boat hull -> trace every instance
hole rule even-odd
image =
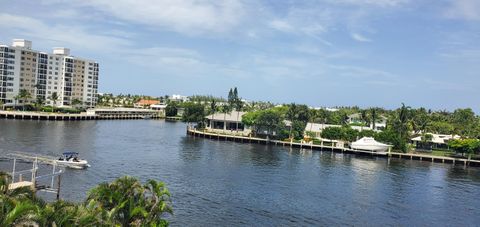
[[[83,160],[79,160],[78,162],[70,161],[57,160],[56,163],[61,166],[63,166],[74,169],[84,169],[88,167],[89,167],[89,165],[87,161]]]
[[[351,148],[361,150],[373,151],[380,152],[384,152],[388,150],[389,148],[389,146],[377,145],[357,145],[353,144],[352,143]]]

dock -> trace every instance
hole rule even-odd
[[[61,121],[65,121],[88,120],[96,120],[97,116],[93,115],[89,115],[85,113],[75,114],[54,113],[44,112],[19,111],[1,111],[0,109],[0,118],[12,119],[35,120],[44,120]]]
[[[336,146],[329,146],[316,144],[291,142],[252,137],[232,135],[228,135],[197,130],[193,128],[187,127],[187,135],[204,138],[243,143],[254,143],[267,145],[284,146],[315,150],[328,151],[340,153],[348,153],[352,154],[374,156],[378,157],[393,158],[406,159],[422,161],[426,161],[440,163],[448,163],[454,165],[473,166],[480,167],[480,160],[474,160],[462,158],[457,158],[424,154],[405,153],[393,152],[379,152],[360,150]]]
[[[8,185],[8,190],[14,190],[20,188],[28,187],[34,192],[43,192],[52,193],[56,194],[57,201],[60,197],[61,180],[61,176],[64,171],[58,168],[54,159],[49,159],[45,157],[38,157],[20,153],[14,153],[9,155],[13,157],[13,167],[12,172],[8,173],[11,177],[10,181]],[[48,174],[40,175],[38,173],[40,162],[52,166],[52,172]],[[21,160],[25,162],[32,162],[32,168],[24,170],[17,170],[17,160]],[[38,183],[42,180],[43,184]],[[44,182],[48,181],[48,183]]]
[[[61,121],[68,121],[91,120],[100,120],[143,119],[155,119],[164,118],[164,114],[158,111],[149,109],[127,108],[97,108],[93,109],[90,109],[85,112],[76,114],[60,113],[44,112],[22,111],[8,111],[0,110],[0,118],[10,119],[29,120],[38,120]]]

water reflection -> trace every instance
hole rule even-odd
[[[444,164],[395,159],[375,158],[289,147],[227,142],[185,136],[185,124],[151,120],[60,122],[0,120],[0,152],[15,150],[48,154],[58,154],[65,150],[78,151],[92,163],[92,167],[85,171],[66,170],[63,181],[62,197],[71,200],[79,200],[85,197],[85,191],[99,183],[126,174],[138,177],[142,180],[151,178],[165,181],[172,192],[175,214],[171,219],[173,227],[194,225],[203,226],[271,225],[280,226],[371,225],[375,226],[384,225],[465,225],[476,226],[480,213],[480,176],[479,168],[465,168]],[[0,170],[10,170],[11,164],[0,161]]]

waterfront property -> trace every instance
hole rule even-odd
[[[242,116],[246,113],[239,111],[233,111],[229,113],[216,113],[206,116],[207,121],[206,128],[208,131],[220,133],[224,133],[244,135],[249,135],[252,131],[250,127],[243,124],[242,121]]]
[[[165,117],[163,116],[161,111],[154,110],[150,109],[128,108],[95,108],[93,109],[88,109],[87,111],[87,115],[95,116],[99,119],[135,119],[144,118],[142,119],[149,118],[158,118]]]
[[[54,48],[52,53],[47,53],[32,49],[32,42],[24,39],[14,39],[11,46],[0,44],[0,102],[7,107],[12,107],[19,104],[22,105],[32,103],[33,100],[45,100],[46,104],[59,107],[68,106],[75,106],[92,107],[96,105],[97,101],[98,78],[99,74],[99,65],[96,61],[77,57],[70,54],[70,49],[61,47]],[[28,92],[30,97],[18,97],[22,90]]]
[[[448,135],[440,134],[426,133],[431,138],[423,138],[424,135],[418,136],[411,139],[411,140],[417,149],[418,150],[425,150],[430,151],[433,149],[449,149],[448,142],[449,140],[456,139],[460,139],[461,137],[457,135]]]
[[[139,102],[134,103],[134,108],[150,108],[151,105],[156,105],[160,104],[160,101],[158,100],[140,99],[142,100],[137,101]]]
[[[306,124],[305,130],[306,132],[310,132],[314,134],[316,138],[321,138],[321,134],[324,129],[330,127],[341,127],[341,125],[324,124],[316,123],[310,123],[310,122]]]
[[[38,112],[22,111],[0,111],[0,118],[12,119],[33,120],[89,120],[93,120],[98,119],[96,114],[95,115],[84,113],[75,114],[63,113]]]
[[[390,145],[383,144],[376,142],[375,145],[381,145],[386,148],[381,150],[358,148],[351,148],[345,147],[343,143],[331,143],[330,145],[307,143],[302,143],[287,141],[273,140],[247,136],[235,135],[230,135],[200,131],[193,128],[187,128],[187,134],[196,137],[201,137],[210,139],[230,141],[244,143],[255,143],[267,145],[286,146],[316,150],[323,150],[341,153],[346,153],[379,157],[395,158],[415,160],[432,162],[449,163],[454,165],[471,166],[480,166],[480,160],[475,160],[463,158],[459,158],[440,156],[424,154],[391,152]],[[362,143],[362,145],[373,145],[370,143]]]

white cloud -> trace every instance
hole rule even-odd
[[[450,6],[449,7],[445,12],[445,16],[448,18],[460,19],[469,20],[476,20],[474,21],[480,20],[480,1],[478,0],[451,0]]]
[[[410,2],[410,0],[327,0],[328,2],[340,4],[344,4],[363,5],[368,5],[384,7],[393,7],[397,6]]]
[[[365,37],[357,33],[352,33],[351,36],[354,40],[361,42],[371,42],[372,40]]]
[[[137,24],[147,25],[154,28],[158,28],[170,30],[186,34],[220,33],[230,31],[240,23],[246,12],[243,2],[237,0],[215,1],[177,0],[158,0],[154,1],[148,0],[137,0],[133,1],[127,0],[71,0],[81,6],[93,8],[94,10],[103,12],[118,19]]]
[[[85,49],[90,51],[94,50],[100,52],[104,51],[106,52],[120,49],[122,47],[128,46],[131,44],[128,40],[115,36],[103,34],[100,32],[92,32],[88,30],[88,28],[80,26],[58,25],[49,25],[40,20],[23,16],[18,16],[4,13],[0,13],[0,27],[4,30],[8,29],[19,35],[35,38],[35,41],[44,40],[42,41],[51,45],[49,46],[64,46],[79,50]],[[19,38],[26,38],[24,37],[16,37]]]

